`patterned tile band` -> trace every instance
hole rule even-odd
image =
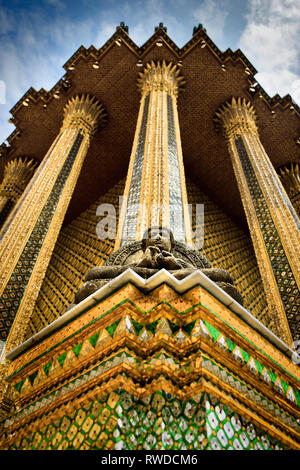
[[[142,449],[146,450],[163,449],[184,450],[188,449],[267,450],[283,450],[286,446],[271,437],[267,432],[263,431],[210,394],[201,393],[185,401],[178,400],[175,396],[164,391],[152,393],[142,399],[138,399],[123,389],[112,392],[105,397],[96,399],[48,424],[44,428],[34,432],[25,429],[22,436],[8,444],[7,449],[37,450],[72,449],[115,449],[133,450]]]
[[[68,177],[70,173],[81,143],[84,138],[79,132],[62,168],[45,205],[42,210],[34,228],[26,244],[18,262],[3,293],[0,304],[0,340],[6,339],[22,298],[41,247],[56,209],[56,207]]]
[[[297,378],[293,376],[282,378],[289,373],[273,361],[275,366],[279,366],[279,370],[272,369],[262,361],[257,359],[249,352],[236,344],[207,321],[197,320],[198,314],[196,309],[192,318],[190,308],[185,312],[180,312],[164,301],[165,314],[154,321],[145,320],[149,313],[155,317],[155,311],[160,309],[161,303],[148,311],[136,310],[140,318],[129,315],[129,310],[133,308],[140,308],[132,302],[126,301],[123,306],[127,313],[124,317],[119,317],[100,330],[96,329],[91,336],[71,346],[61,354],[55,355],[55,349],[59,344],[48,350],[46,354],[51,353],[51,358],[49,362],[46,361],[30,375],[25,374],[21,380],[14,385],[15,390],[22,395],[27,393],[31,388],[46,381],[48,377],[54,377],[58,370],[62,371],[66,361],[72,361],[80,355],[82,357],[91,352],[101,349],[103,345],[115,340],[120,334],[127,333],[136,337],[138,342],[140,351],[148,342],[154,341],[162,333],[168,337],[168,344],[176,343],[177,354],[182,346],[187,346],[190,340],[194,341],[201,336],[216,344],[217,347],[231,355],[233,360],[240,364],[245,365],[254,376],[260,378],[274,390],[278,391],[290,401],[300,406],[300,395],[297,387],[289,384],[289,380]],[[30,366],[31,372],[35,361],[40,361],[43,355],[39,355],[13,373],[10,378],[19,373],[25,368]],[[109,369],[108,364],[114,365],[113,355],[94,369],[101,373],[101,368]],[[173,316],[176,311],[179,316],[176,320],[171,321],[168,317],[168,308]],[[187,312],[189,316],[187,322],[183,319]],[[143,361],[149,362],[143,352]],[[176,360],[177,367],[179,367],[178,360]],[[69,336],[66,340],[70,340]],[[268,359],[273,359],[267,356]]]
[[[269,210],[253,168],[241,137],[236,137],[235,143],[247,182],[252,201],[255,208],[256,214],[269,256],[270,261],[286,313],[291,331],[293,335],[294,339],[300,339],[300,335],[297,316],[300,308],[300,294],[290,265],[283,248],[280,238]]]
[[[177,150],[177,145],[172,98],[170,95],[167,95],[167,104],[168,126],[168,161],[169,191],[170,213],[170,228],[173,233],[176,240],[185,243],[185,231],[183,215],[182,200],[182,196],[179,164]]]

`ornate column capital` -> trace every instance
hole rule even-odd
[[[19,157],[9,161],[5,167],[3,180],[0,186],[0,197],[8,197],[15,202],[19,199],[31,177],[32,177],[33,173],[36,168],[36,163],[33,159],[29,160],[27,158],[23,158]]]
[[[80,96],[76,95],[69,100],[64,109],[64,118],[61,130],[71,127],[75,127],[81,130],[81,132],[86,134],[89,136],[93,135],[98,127],[102,127],[106,121],[107,115],[104,106],[95,98],[84,94]]]
[[[300,172],[298,163],[291,163],[282,167],[277,170],[281,181],[299,217],[300,217]]]
[[[226,138],[229,139],[235,136],[240,135],[244,132],[250,132],[253,134],[258,134],[258,131],[256,123],[256,114],[252,104],[244,98],[237,98],[233,98],[218,109],[214,121],[217,127],[221,128]]]
[[[180,75],[180,71],[177,67],[177,65],[171,62],[168,64],[164,61],[160,62],[160,61],[155,62],[151,60],[151,63],[148,63],[143,71],[139,73],[138,83],[138,87],[142,95],[142,96],[146,96],[150,91],[156,90],[160,90],[165,91],[169,94],[177,98],[180,87],[184,84],[184,78]]]
[[[290,195],[298,194],[300,191],[300,175],[299,164],[297,163],[291,163],[283,167],[279,168],[278,173],[283,184],[285,188]]]

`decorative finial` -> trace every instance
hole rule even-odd
[[[116,31],[117,30],[120,28],[121,28],[127,33],[129,33],[129,27],[127,25],[126,26],[124,22],[120,22],[120,25],[116,27]]]
[[[203,26],[202,24],[198,24],[198,26],[194,26],[193,31],[193,37],[198,31],[203,30],[205,33],[206,31],[206,30]]]
[[[157,25],[155,28],[155,32],[159,30],[159,29],[163,29],[166,33],[167,31],[167,27],[164,26],[162,22],[160,22],[158,27]]]

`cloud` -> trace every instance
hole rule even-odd
[[[100,48],[115,31],[121,20],[128,24],[130,37],[140,46],[154,33],[154,29],[161,21],[167,26],[169,34],[181,48],[190,38],[192,33],[192,27],[200,22],[202,17],[209,25],[214,25],[214,19],[217,20],[215,29],[217,37],[223,27],[223,17],[218,11],[216,0],[204,0],[202,6],[197,13],[196,9],[199,5],[198,0],[192,0],[188,4],[183,0],[162,1],[158,0],[114,0],[106,3],[92,0],[82,0],[71,4],[67,1],[57,0],[45,0],[34,6],[21,6],[14,10],[11,6],[3,6],[0,0],[0,61],[1,65],[0,78],[6,85],[6,105],[0,105],[1,118],[0,142],[4,140],[15,128],[6,121],[10,118],[9,110],[31,86],[38,90],[42,87],[49,90],[64,73],[62,66],[82,44],[88,47],[92,44]],[[64,3],[67,8],[62,8]]]
[[[20,2],[16,8],[0,1],[0,80],[6,84],[6,104],[0,106],[0,143],[14,130],[14,126],[6,122],[10,117],[9,110],[31,86],[38,90],[42,87],[49,90],[64,73],[62,66],[81,45],[101,47],[114,32],[121,20],[129,26],[130,37],[140,46],[154,33],[154,27],[163,21],[168,30],[169,35],[180,48],[191,38],[193,26],[202,23],[213,41],[220,47],[228,48],[228,39],[236,24],[243,25],[246,19],[246,26],[238,45],[233,34],[233,48],[240,47],[253,64],[259,71],[257,79],[270,95],[277,93],[284,95],[289,92],[295,101],[300,102],[300,61],[298,44],[300,35],[300,15],[299,0],[245,0],[245,18],[241,17],[243,10],[237,0],[164,0],[111,0],[107,2],[100,0],[83,0],[72,2],[68,0],[44,0],[40,2]]]
[[[13,14],[10,10],[2,8],[0,3],[0,34],[3,35],[13,32],[16,26],[16,22],[14,18]]]
[[[223,41],[224,30],[226,19],[229,13],[229,5],[227,1],[223,0],[204,0],[200,6],[194,10],[193,15],[194,20],[197,24],[202,23],[208,34],[215,43],[219,44]]]
[[[192,28],[187,32],[187,25],[188,19],[191,19],[191,12],[192,8],[184,5],[183,0],[175,0],[162,2],[161,0],[136,0],[135,2],[129,1],[125,2],[122,6],[122,11],[123,19],[128,21],[130,36],[137,45],[142,46],[154,33],[156,25],[157,27],[162,21],[167,29],[168,35],[180,46],[184,45],[191,36]],[[185,16],[182,18],[182,10],[184,10]]]
[[[64,10],[66,7],[65,2],[64,4],[63,0],[45,0],[45,3],[53,7],[54,7],[59,10]]]
[[[239,43],[239,46],[254,65],[259,72],[256,78],[269,94],[273,95],[277,93],[283,96],[289,93],[296,102],[300,103],[300,52],[299,48],[300,26],[300,9],[299,0],[249,0],[249,12],[246,16],[247,24]]]
[[[72,20],[60,12],[60,8],[55,9],[56,13],[50,20],[47,15],[47,11],[38,7],[29,12],[24,9],[19,10],[14,16],[11,10],[0,5],[0,81],[5,84],[5,104],[0,105],[0,142],[6,139],[14,129],[13,125],[7,122],[11,116],[9,111],[31,86],[39,90],[40,88],[51,89],[64,73],[63,65],[84,41],[88,47],[95,42],[94,32],[104,30],[103,39],[100,46],[109,38],[113,31],[109,29],[104,17],[102,19],[101,14],[76,20]]]

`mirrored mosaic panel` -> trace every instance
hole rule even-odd
[[[182,201],[182,196],[179,161],[178,162],[177,144],[175,126],[173,104],[171,95],[167,95],[167,105],[168,127],[168,168],[169,190],[170,216],[170,228],[173,233],[176,240],[185,243],[185,232]]]
[[[127,203],[126,212],[122,234],[121,246],[135,239],[137,227],[138,208],[140,200],[141,184],[144,159],[145,140],[146,136],[148,114],[149,106],[149,93],[145,98],[142,120],[140,130],[133,166],[132,178],[130,184]]]

